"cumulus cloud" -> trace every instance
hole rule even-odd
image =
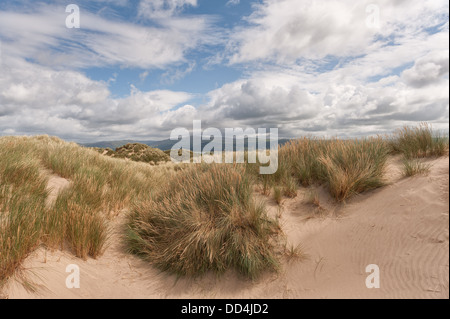
[[[170,133],[171,128],[162,123],[177,122],[177,116],[184,117],[186,114],[176,110],[180,106],[184,111],[183,104],[192,98],[191,94],[184,92],[176,92],[165,90],[143,92],[132,86],[128,96],[121,98],[113,98],[106,83],[92,80],[77,71],[60,71],[51,69],[17,59],[8,59],[0,68],[0,134],[49,134],[82,141],[95,139],[103,137],[120,138],[157,136],[165,139]]]
[[[311,119],[318,115],[322,106],[319,100],[313,95],[297,86],[293,86],[289,88],[278,86],[268,86],[261,80],[252,79],[247,81],[240,81],[230,84],[210,93],[211,99],[211,104],[205,109],[205,113],[211,112],[211,118],[220,120],[225,119],[232,120],[238,123],[254,126],[259,124],[272,125],[280,125],[286,122]]]
[[[410,69],[404,71],[402,75],[405,82],[414,87],[421,87],[425,86],[439,82],[444,75],[448,75],[449,71],[449,50],[442,50],[444,51],[433,52],[424,57],[417,60],[414,66]]]
[[[369,78],[351,74],[355,71],[355,64],[327,72],[311,74],[272,72],[258,72],[250,79],[227,84],[211,93],[211,101],[208,107],[200,109],[204,117],[213,123],[221,123],[230,126],[279,127],[281,136],[290,137],[310,134],[332,136],[361,136],[369,134],[388,133],[394,128],[404,125],[414,125],[419,122],[428,121],[435,124],[435,128],[448,130],[449,111],[448,74],[447,59],[443,51],[434,51],[416,59],[413,67],[407,69],[400,75],[388,75],[370,83]],[[433,61],[444,69],[439,72],[430,72],[428,68],[416,67],[420,65],[429,63]],[[419,85],[410,79],[420,79]]]
[[[354,57],[365,54],[387,43],[401,39],[406,36],[414,36],[428,28],[434,27],[442,21],[448,8],[447,2],[443,0],[416,0],[406,2],[402,0],[395,1],[381,0],[376,3],[374,12],[367,10],[369,5],[373,5],[373,1],[331,0],[319,1],[307,0],[303,1],[291,0],[265,0],[257,6],[255,12],[246,19],[251,26],[238,28],[230,42],[230,52],[229,59],[231,63],[241,63],[258,60],[267,61],[274,61],[278,63],[294,63],[302,59],[322,59],[328,56],[345,57],[349,56]],[[379,25],[375,27],[372,22],[372,14],[380,14],[374,21],[378,21]]]

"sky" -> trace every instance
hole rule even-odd
[[[0,135],[34,135],[47,134],[78,142],[131,139],[138,140],[157,140],[168,139],[172,130],[179,127],[191,129],[194,120],[202,120],[202,128],[278,128],[280,137],[289,138],[310,135],[328,137],[356,137],[389,133],[404,125],[412,126],[425,121],[431,123],[435,129],[448,132],[449,120],[449,4],[443,0],[121,0],[18,1],[0,0]],[[73,25],[75,12],[67,9],[71,3],[79,7],[79,28],[67,28]]]

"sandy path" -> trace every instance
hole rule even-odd
[[[11,281],[5,293],[10,298],[449,298],[449,165],[448,158],[430,161],[433,165],[430,175],[404,179],[399,175],[398,160],[394,159],[390,162],[388,176],[392,184],[381,189],[356,197],[345,205],[336,206],[324,190],[319,192],[321,204],[327,212],[314,216],[314,207],[303,203],[304,190],[300,190],[297,198],[284,201],[281,221],[289,243],[294,245],[301,244],[308,259],[285,262],[280,274],[268,274],[255,283],[243,280],[231,272],[218,279],[211,275],[197,280],[179,280],[161,273],[138,259],[125,253],[119,244],[120,228],[123,223],[123,216],[113,221],[114,234],[109,247],[99,260],[82,261],[65,252],[49,252],[42,248],[34,253],[24,264],[23,274],[39,289],[35,292],[28,291],[19,282],[23,276]],[[66,268],[70,263],[79,265],[81,272],[81,289],[69,289],[65,287]],[[380,289],[368,289],[365,284],[368,275],[365,270],[368,264],[377,264],[380,269]],[[269,199],[269,208],[274,214],[278,210]]]
[[[56,199],[58,195],[62,190],[70,185],[70,181],[66,179],[54,174],[53,175],[51,171],[45,171],[49,176],[47,187],[49,194],[47,198],[47,205],[52,205]]]

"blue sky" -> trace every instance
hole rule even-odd
[[[355,137],[391,132],[398,127],[428,121],[439,130],[448,131],[449,110],[448,95],[449,10],[447,1],[437,0],[387,1],[314,0],[172,0],[16,1],[0,1],[0,135],[24,135],[47,134],[81,142],[97,140],[130,139],[166,139],[175,127],[191,128],[193,120],[202,120],[204,127],[278,127],[282,137],[296,137],[306,135]],[[80,7],[80,29],[66,28],[66,6],[72,3]]]
[[[185,61],[173,67],[148,70],[140,68],[122,69],[116,67],[100,68],[91,68],[82,70],[92,79],[107,81],[112,78],[116,78],[110,87],[115,96],[122,97],[129,94],[129,86],[133,85],[142,91],[166,89],[177,91],[187,91],[195,94],[191,102],[204,103],[203,95],[227,83],[238,79],[245,74],[245,70],[242,66],[212,65],[207,64],[216,51],[223,50],[223,45],[212,45],[189,52],[185,56]],[[237,26],[246,24],[244,18],[250,14],[252,1],[240,1],[235,3],[217,0],[199,0],[197,6],[187,6],[183,11],[183,15],[205,15],[215,20],[216,24],[229,32]],[[138,16],[137,7],[140,1],[130,1],[127,10],[120,10],[123,7],[112,4],[108,6],[108,10],[115,10],[122,20],[129,21],[144,25],[152,25],[152,21],[143,21],[135,16]],[[90,10],[100,12],[105,9],[104,3],[86,4]],[[182,77],[176,77],[177,71],[184,74]],[[144,78],[145,72],[149,73]]]

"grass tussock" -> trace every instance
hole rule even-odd
[[[298,185],[296,181],[292,176],[288,176],[284,184],[283,193],[284,196],[290,198],[295,198],[297,195],[297,189]]]
[[[303,201],[306,204],[315,206],[319,208],[321,207],[319,194],[317,190],[313,188],[309,188],[311,189],[308,189],[304,196]]]
[[[333,197],[338,201],[344,201],[353,195],[379,187],[384,185],[383,174],[388,155],[388,148],[386,142],[381,138],[375,138],[356,140],[342,140],[336,139],[330,140],[310,138],[304,138],[291,141],[279,149],[279,168],[275,174],[261,177],[264,190],[282,185],[286,191],[284,195],[295,198],[297,185],[310,186],[314,184],[326,184]]]
[[[417,127],[408,127],[406,126],[396,131],[392,139],[390,139],[390,144],[391,152],[395,154],[402,154],[407,159],[433,157],[439,157],[447,154],[449,147],[449,142],[448,138],[441,135],[433,130],[431,125],[427,123],[423,123]]]
[[[334,142],[331,141],[314,138],[305,137],[300,139],[290,141],[279,150],[279,170],[275,178],[282,180],[286,179],[287,176],[293,176],[301,186],[309,186],[318,181],[322,181],[326,175],[325,167],[320,163],[319,158],[327,153],[329,144]]]
[[[277,204],[280,205],[281,205],[283,197],[283,193],[281,188],[277,186],[275,186],[273,192],[274,199]]]
[[[404,158],[403,161],[403,173],[405,177],[410,177],[418,175],[425,175],[429,173],[431,169],[431,165],[422,162],[418,159],[410,159]]]
[[[230,165],[201,165],[196,168],[185,170],[172,181],[155,199],[135,208],[128,223],[127,241],[130,252],[137,254],[161,269],[179,275],[197,276],[209,271],[220,274],[229,269],[234,269],[249,278],[255,278],[264,271],[278,268],[278,263],[274,251],[272,240],[279,230],[277,222],[267,217],[264,206],[256,204],[252,196],[252,181],[242,168],[237,168]]]
[[[288,246],[287,243],[284,251],[284,255],[288,262],[291,262],[297,260],[304,260],[308,258],[308,255],[304,253],[304,249],[303,249],[302,245],[293,246],[292,244]]]
[[[339,201],[344,201],[353,195],[383,186],[385,182],[383,177],[388,155],[388,151],[385,142],[380,138],[372,138],[374,139],[345,141],[336,141],[328,146],[327,152],[319,158],[320,163],[322,164],[326,172],[325,179],[329,187],[331,194]]]
[[[164,163],[170,161],[170,156],[164,152],[160,150],[141,143],[129,143],[113,150],[109,148],[100,148],[96,147],[92,148],[94,150],[103,155],[115,158],[126,159],[138,162],[148,163],[154,165],[160,163]]]
[[[170,158],[167,154],[162,151],[158,149],[152,148],[146,145],[138,143],[134,143],[132,144],[128,144],[123,146],[116,149],[114,155],[119,158],[127,158],[137,162],[153,163],[166,162],[170,160]]]
[[[410,177],[418,175],[425,175],[429,173],[431,168],[429,164],[425,163],[420,159],[434,157],[441,157],[448,154],[449,146],[449,139],[434,131],[429,123],[423,123],[416,127],[408,127],[406,126],[396,131],[393,138],[389,140],[390,150],[392,154],[402,154],[403,158],[403,173],[405,177]]]

